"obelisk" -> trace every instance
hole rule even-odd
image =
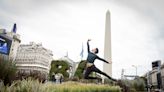
[[[111,62],[112,57],[112,53],[110,52],[112,52],[111,47],[111,25],[110,14],[109,9],[106,13],[106,17],[105,28],[105,36],[104,51],[104,59],[108,61],[109,62]],[[108,64],[104,63],[103,66],[103,71],[109,75],[110,76],[112,76],[112,64]]]

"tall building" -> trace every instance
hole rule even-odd
[[[10,31],[12,32],[7,31],[4,29],[0,29],[0,58],[7,59],[9,59],[11,61],[15,61],[16,53],[17,55],[17,50],[20,44],[21,40],[20,39],[20,35],[16,33],[16,24],[14,24],[14,26],[12,30]]]
[[[152,64],[152,70],[150,71],[146,74],[146,79],[147,77],[148,82],[147,82],[149,86],[151,85],[153,90],[157,90],[162,89],[162,91],[160,92],[163,92],[164,90],[164,64],[161,65],[161,61],[159,60],[155,60],[157,61],[153,61]]]
[[[108,11],[106,12],[106,16],[105,31],[105,37],[104,52],[104,59],[108,61],[108,62],[111,61],[112,56],[111,51],[112,53],[111,46],[111,27],[110,12]],[[109,75],[110,76],[112,76],[112,64],[108,64],[104,63],[103,67],[103,71]]]
[[[53,57],[52,51],[49,50],[43,47],[42,44],[37,44],[33,42],[29,43],[31,44],[22,44],[19,46],[16,58],[16,65],[18,68],[20,74],[23,74],[21,73],[28,75],[33,74],[31,73],[39,72],[41,76],[44,76],[44,79],[47,78],[49,73],[51,61],[53,60],[53,59],[52,55]]]
[[[162,64],[161,69],[161,73],[162,85],[163,91],[164,89],[164,64]]]

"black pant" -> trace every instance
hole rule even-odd
[[[99,69],[94,66],[96,65],[92,65],[92,66],[87,68],[85,72],[84,78],[87,79],[100,79],[96,77],[91,77],[88,75],[92,72],[96,72],[105,76],[114,81],[116,81],[116,80],[112,78],[105,73],[100,70]]]

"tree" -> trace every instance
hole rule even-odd
[[[17,69],[16,64],[8,60],[4,60],[0,58],[0,81],[1,79],[4,83],[4,85],[5,85],[9,84],[9,86],[14,79],[15,78]]]

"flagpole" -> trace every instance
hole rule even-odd
[[[81,58],[81,62],[83,58],[84,47],[83,49],[83,42],[82,44],[82,49],[80,54]]]

